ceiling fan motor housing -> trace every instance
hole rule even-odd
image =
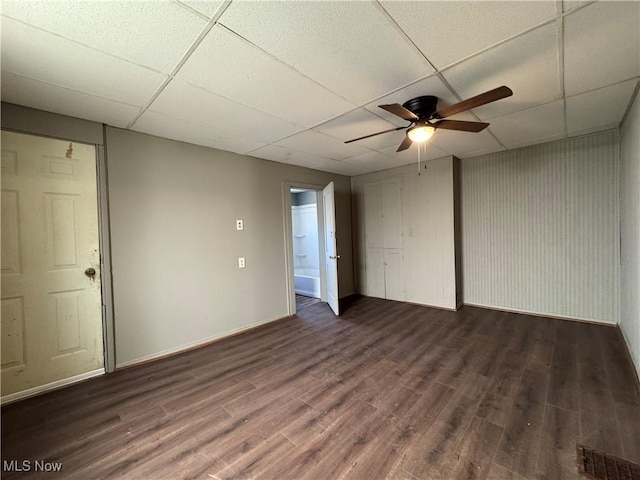
[[[402,106],[416,115],[422,120],[427,120],[436,112],[437,108],[438,97],[434,96],[420,96],[407,101]]]

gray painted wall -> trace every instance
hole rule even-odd
[[[617,130],[600,133],[461,161],[464,302],[471,304],[609,323],[619,323],[619,222],[618,215],[619,143]]]
[[[633,105],[621,129],[620,207],[621,253],[621,283],[620,326],[629,348],[637,371],[640,376],[640,95],[636,95]]]
[[[335,185],[338,247],[342,257],[339,267],[340,297],[353,293],[350,186],[348,177],[253,158],[108,127],[106,137],[108,157],[117,364],[121,366],[193,346],[265,322],[286,316],[288,312],[286,284],[284,219],[283,200],[283,181],[323,185],[333,181]],[[244,231],[235,231],[235,219],[244,219]],[[246,256],[246,269],[238,269],[238,259]]]

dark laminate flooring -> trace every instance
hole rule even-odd
[[[576,454],[577,442],[640,464],[640,402],[634,376],[616,328],[465,307],[457,313],[377,299],[354,298],[341,318],[336,318],[323,302],[306,308],[296,316],[191,352],[119,372],[2,408],[2,459],[62,462],[62,473],[41,476],[72,478],[331,479],[533,478],[552,479],[577,479]],[[3,478],[35,477],[33,470],[26,473],[3,473]]]
[[[321,300],[317,298],[305,296],[297,294],[295,295],[296,301],[296,312],[297,312],[302,309],[320,302]]]

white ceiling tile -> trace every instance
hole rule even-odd
[[[561,98],[559,73],[557,32],[555,23],[537,29],[511,41],[446,70],[443,74],[446,79],[464,100],[503,85],[510,87],[513,91],[513,96],[474,109],[474,113],[484,120],[555,100]]]
[[[170,117],[151,111],[146,111],[135,123],[133,130],[175,140],[206,146],[242,154],[260,147],[266,143],[231,134],[209,126],[205,126]]]
[[[361,174],[366,173],[366,170],[359,166],[352,165],[341,161],[332,161],[330,162],[315,166],[312,168],[319,170],[331,173],[348,176],[353,176]]]
[[[324,157],[328,159],[339,160],[352,156],[367,152],[365,148],[360,147],[353,144],[345,144],[341,141],[332,137],[311,130],[307,130],[296,134],[283,140],[277,142],[276,144],[283,147]]]
[[[275,145],[267,145],[250,152],[251,156],[274,161],[282,163],[307,167],[314,167],[322,164],[326,164],[329,160],[320,156],[310,154]]]
[[[190,82],[249,106],[306,127],[312,126],[322,121],[353,109],[354,105],[332,93],[239,37],[221,26],[215,26],[180,70],[178,76]]]
[[[169,116],[216,128],[237,135],[264,142],[271,142],[300,130],[300,127],[286,122],[195,86],[190,85],[178,79],[173,79],[152,104],[150,109]]]
[[[593,2],[593,0],[563,0],[562,3],[563,12],[568,12],[572,10],[588,4]]]
[[[400,152],[396,152],[398,146],[400,142],[397,145],[380,150],[383,154],[397,158],[397,160],[405,164],[413,163],[417,163],[418,157],[418,145],[413,145],[408,149]],[[448,153],[435,146],[432,142],[427,142],[421,145],[420,156],[421,161],[426,161],[450,155]]]
[[[416,97],[429,95],[438,97],[438,108],[448,106],[458,101],[445,84],[441,80],[437,75],[429,77],[376,100],[366,105],[365,108],[373,113],[382,117],[399,126],[403,126],[408,125],[406,121],[378,107],[380,104],[391,104],[395,103],[402,104],[411,99]]]
[[[233,2],[221,17],[221,23],[291,66],[347,99],[358,104],[364,103],[431,73],[432,69],[420,54],[401,34],[382,10],[374,2]]]
[[[563,100],[553,102],[492,119],[490,129],[503,145],[510,147],[517,147],[565,137],[565,125],[563,105]]]
[[[158,70],[168,74],[182,57],[202,30],[206,23],[205,19],[176,2],[162,1],[82,1],[71,0],[51,1],[20,1],[2,1],[2,14],[8,16],[109,53]]]
[[[602,1],[588,6],[566,16],[564,29],[565,43],[564,57],[565,63],[565,88],[567,96],[608,85],[640,75],[640,1]]]
[[[635,90],[638,80],[632,80],[567,98],[566,102],[567,120],[567,126],[569,133],[581,132],[598,127],[606,128],[619,125]]]
[[[555,2],[547,1],[420,1],[384,1],[383,6],[401,27],[412,39],[429,60],[439,69],[458,61],[556,16]]]
[[[139,106],[144,105],[164,80],[164,76],[160,74],[88,48],[73,42],[3,17],[2,22],[2,70],[34,79],[106,98],[112,100]],[[86,59],[91,59],[89,64]]]
[[[430,142],[434,145],[445,152],[463,158],[487,153],[500,151],[504,149],[486,130],[478,133],[465,132],[446,130],[437,130]]]
[[[46,111],[53,112],[107,124],[118,127],[124,127],[139,113],[139,108],[129,105],[112,101],[102,98],[63,88],[3,71],[1,75],[1,82],[2,100],[8,102]]]
[[[394,156],[390,156],[377,152],[369,152],[349,158],[343,162],[357,167],[362,173],[369,173],[375,171],[379,171],[397,167],[405,164],[403,160]]]
[[[210,18],[214,17],[217,13],[224,2],[215,0],[178,0],[182,3],[187,5],[202,14]]]
[[[362,108],[356,110],[314,128],[315,130],[343,141],[345,141],[396,127],[396,125],[390,123]],[[394,144],[396,136],[391,133],[376,136],[358,141],[355,145],[368,148],[374,150]]]

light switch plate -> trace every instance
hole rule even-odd
[[[238,267],[241,268],[245,268],[245,257],[239,257],[238,260]]]
[[[236,229],[239,230],[243,230],[243,220],[239,219],[240,220],[236,220]]]

